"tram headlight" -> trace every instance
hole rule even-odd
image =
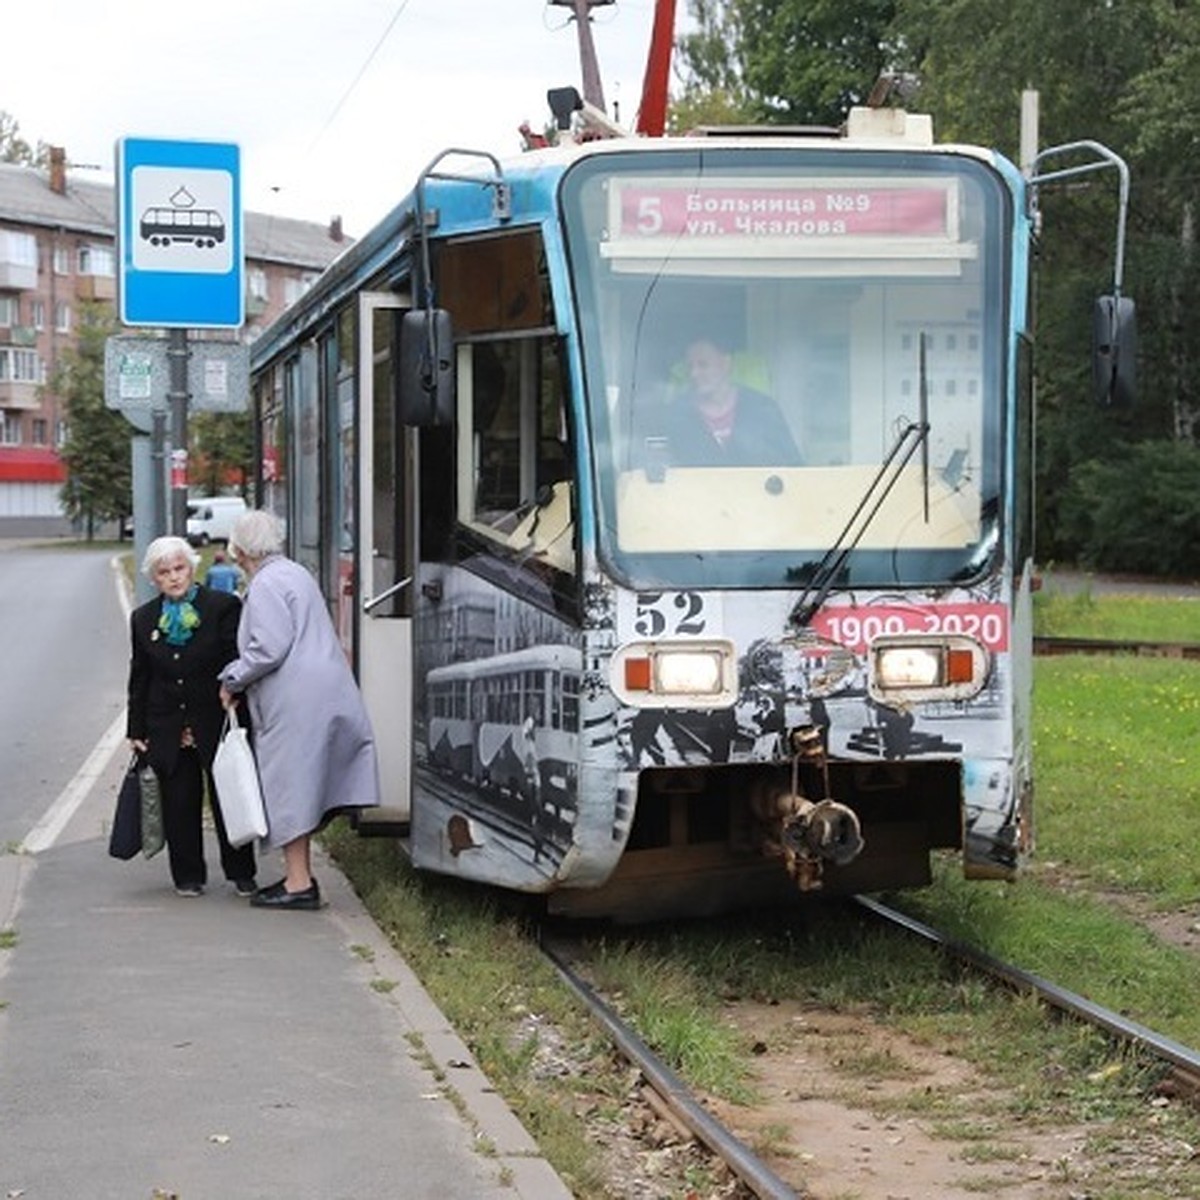
[[[886,702],[968,698],[978,693],[985,683],[990,664],[988,652],[972,638],[952,635],[935,638],[914,638],[899,635],[878,638],[871,645],[869,690],[873,697]]]
[[[728,707],[736,697],[736,673],[733,647],[729,642],[706,642],[700,643],[640,643],[623,647],[615,657],[612,675],[614,690],[624,702],[643,707],[677,705],[691,701],[706,708]]]
[[[719,651],[665,651],[653,658],[655,690],[661,693],[713,695],[720,692],[722,681],[722,661]]]

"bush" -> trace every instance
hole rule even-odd
[[[1191,578],[1200,575],[1200,449],[1185,443],[1154,441],[1119,448],[1120,458],[1105,461],[1091,460],[1077,465],[1063,499],[1056,541],[1075,544],[1081,564],[1099,570]]]

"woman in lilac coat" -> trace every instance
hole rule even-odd
[[[256,757],[268,823],[267,844],[282,848],[286,877],[255,892],[250,904],[265,908],[313,910],[321,906],[319,887],[310,870],[310,836],[339,813],[380,804],[375,744],[368,715],[320,591],[308,571],[282,554],[283,532],[279,520],[272,513],[251,510],[235,522],[229,544],[234,558],[249,579],[238,630],[238,657],[220,671],[222,702],[229,706],[244,692],[248,702]]]

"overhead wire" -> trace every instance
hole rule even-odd
[[[408,6],[409,0],[401,0],[384,30],[351,82],[334,107],[331,113],[313,139],[308,148],[310,154],[336,119],[342,108],[358,86],[376,56],[388,38],[400,17]]]
[[[311,155],[365,75],[370,66],[388,38],[402,14],[408,6],[410,0],[400,0],[388,23],[356,73],[354,77],[308,145],[304,156],[306,160]],[[268,216],[267,228],[264,233],[266,248],[270,247],[273,230],[274,214]],[[273,184],[270,189],[277,194],[283,190],[283,184]]]

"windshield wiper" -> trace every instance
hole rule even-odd
[[[789,623],[798,628],[805,628],[820,609],[848,559],[919,447],[922,451],[922,472],[924,515],[926,523],[929,518],[928,441],[929,430],[927,373],[925,353],[926,337],[923,331],[919,336],[919,420],[908,424],[903,428],[846,524],[817,565],[789,616]],[[854,527],[867,508],[866,516]]]

